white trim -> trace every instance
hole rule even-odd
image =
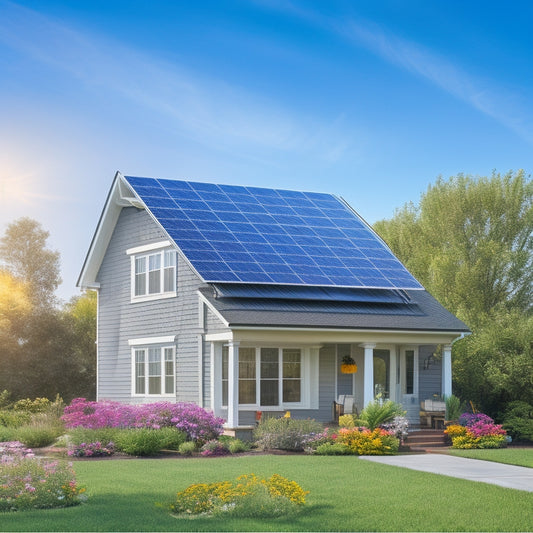
[[[162,345],[156,348],[160,351],[160,359],[161,371],[160,375],[161,383],[161,390],[165,389],[166,368],[165,349],[172,349],[173,376],[174,380],[174,391],[170,393],[149,394],[149,380],[150,376],[149,371],[149,355],[150,345],[131,345],[131,398],[176,398],[177,380],[176,347],[174,343],[169,344],[157,343]],[[136,351],[141,350],[145,352],[144,370],[145,370],[145,393],[136,393]],[[151,343],[152,346],[156,343]]]
[[[163,241],[139,246],[132,248],[126,250],[126,254],[129,255],[138,254],[150,251],[166,248],[172,246],[172,243],[168,240]]]
[[[176,338],[175,334],[170,336],[150,337],[130,339],[128,341],[129,346],[134,346],[154,344],[170,344],[175,343]]]
[[[159,300],[171,298],[175,298],[177,295],[177,291],[169,292],[153,294],[140,296],[136,296],[131,298],[131,304],[157,300]]]
[[[223,324],[225,327],[229,327],[229,323],[212,304],[199,290],[198,294],[200,298],[217,317]],[[253,328],[248,328],[251,329],[255,329]]]
[[[197,337],[198,347],[197,346],[198,366],[198,383],[199,397],[199,401],[198,405],[203,408],[204,406],[204,371],[203,366],[204,362],[203,339],[203,335],[198,333]]]
[[[209,334],[205,336],[206,341],[213,342],[229,341],[233,340],[233,333],[230,331],[226,332]]]
[[[342,328],[290,327],[277,326],[273,327],[265,326],[239,326],[231,325],[231,329],[234,331],[248,331],[252,330],[263,331],[278,331],[282,332],[287,331],[325,332],[344,333],[382,333],[405,334],[416,334],[439,335],[456,335],[459,341],[465,333],[458,331],[422,330],[396,329],[386,329]]]

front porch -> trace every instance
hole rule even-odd
[[[451,394],[451,337],[447,336],[392,334],[388,336],[382,333],[371,339],[362,339],[360,333],[337,332],[326,335],[316,331],[291,332],[279,331],[270,336],[266,331],[256,332],[248,331],[222,338],[207,334],[205,341],[210,363],[210,406],[217,416],[225,418],[227,430],[249,429],[255,427],[257,411],[272,416],[281,416],[289,410],[293,418],[311,418],[329,424],[333,419],[332,405],[340,396],[353,397],[353,410],[358,413],[375,398],[390,399],[403,405],[411,425],[420,425],[420,401]],[[341,370],[342,359],[348,355],[356,362],[357,371],[345,375]],[[437,342],[445,341],[440,359],[434,357]]]

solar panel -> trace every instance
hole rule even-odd
[[[206,282],[231,282],[392,289],[419,289],[423,288],[381,240],[345,202],[331,194],[202,183],[125,176],[127,182]]]

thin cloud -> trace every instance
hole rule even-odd
[[[110,91],[138,105],[156,112],[168,119],[184,135],[201,143],[228,149],[246,146],[250,149],[307,150],[312,143],[310,133],[318,126],[313,118],[297,116],[271,101],[219,80],[203,78],[189,72],[175,64],[170,64],[106,38],[93,36],[76,30],[47,16],[9,2],[0,3],[0,41],[30,58],[49,65],[78,79],[87,87],[106,92]],[[312,146],[313,153],[322,150],[328,160],[333,152],[337,153],[346,142],[346,132],[337,132],[328,141],[326,146]]]
[[[298,18],[339,36],[347,42],[359,47],[364,47],[372,53],[395,66],[427,80],[434,85],[464,102],[513,131],[528,142],[533,144],[533,118],[530,111],[532,102],[526,102],[522,96],[514,91],[509,91],[493,80],[474,77],[459,66],[418,43],[401,38],[370,21],[348,17],[333,18],[302,7],[295,3],[276,0],[255,0],[257,4],[265,8],[276,10]]]

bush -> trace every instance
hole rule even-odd
[[[446,419],[450,421],[455,421],[459,419],[461,412],[461,400],[453,394],[445,398],[446,412]]]
[[[37,398],[33,400],[26,398],[27,399],[22,399],[16,402],[13,406],[13,411],[21,411],[29,413],[39,413],[46,412],[50,407],[52,403],[48,398]]]
[[[276,474],[267,479],[259,478],[253,474],[239,476],[235,482],[226,481],[207,484],[200,483],[192,485],[177,494],[175,503],[170,506],[173,513],[195,515],[205,513],[213,514],[228,513],[238,517],[261,517],[268,518],[289,512],[293,507],[305,504],[305,497],[307,493],[295,482]]]
[[[70,405],[65,408],[62,418],[67,428],[85,427],[94,429],[101,428],[139,428],[160,429],[166,427],[174,427],[185,433],[187,439],[192,440],[200,439],[205,441],[216,438],[223,432],[223,420],[215,416],[210,412],[194,404],[183,403],[160,402],[137,405],[132,405],[109,401],[97,402],[88,401],[83,398],[79,398],[72,401]]]
[[[31,415],[26,412],[18,412],[11,410],[0,411],[0,427],[17,428],[29,423],[30,423],[31,419]]]
[[[308,442],[315,436],[323,431],[323,425],[311,419],[301,420],[282,417],[284,418],[267,418],[261,421],[254,431],[254,437],[259,448],[264,450],[273,449],[277,449],[293,451],[302,451]]]
[[[367,428],[355,428],[351,429],[345,428],[341,428],[335,442],[345,445],[353,454],[360,455],[387,455],[396,453],[399,448],[399,440],[388,431],[378,428],[371,430]]]
[[[0,442],[6,442],[15,440],[15,429],[6,427],[0,425]]]
[[[81,427],[78,427],[73,429],[69,430],[68,435],[70,444],[76,446],[81,444],[91,442],[99,442],[105,445],[111,442],[115,442],[118,434],[120,430],[113,428],[109,428],[89,429]]]
[[[533,441],[533,406],[525,402],[519,401],[508,403],[503,418],[503,427],[511,436],[514,441]]]
[[[210,440],[203,445],[201,449],[201,456],[220,456],[227,455],[230,453],[227,447],[221,442],[217,440]]]
[[[68,452],[68,456],[79,457],[96,457],[109,456],[114,454],[114,444],[110,442],[103,446],[99,441],[95,442],[87,443],[82,443],[78,445],[73,446]]]
[[[339,417],[338,423],[340,427],[352,428],[355,427],[354,417],[350,414],[346,414]]]
[[[155,455],[165,448],[168,442],[168,436],[160,430],[145,428],[138,428],[136,429],[125,429],[117,432],[115,445],[117,450],[133,456],[140,456]]]
[[[61,429],[56,426],[44,423],[36,423],[28,425],[15,429],[15,435],[18,441],[19,441],[31,448],[40,448],[49,446],[55,442],[55,441],[62,433]]]
[[[186,441],[179,446],[178,450],[180,454],[189,456],[193,454],[196,450],[197,448],[195,442],[191,441]]]
[[[77,485],[74,472],[69,464],[64,462],[40,460],[34,458],[32,451],[26,448],[19,442],[0,443],[0,494],[0,511],[14,511],[72,506],[79,504],[85,489]]]
[[[371,402],[361,411],[359,418],[355,421],[355,425],[361,425],[373,430],[386,423],[391,421],[396,417],[404,417],[406,413],[400,404],[390,401],[391,400],[381,403],[378,400]]]
[[[500,448],[506,445],[506,433],[502,426],[494,423],[493,419],[486,415],[481,413],[474,414],[464,413],[459,419],[464,425],[453,424],[449,426],[445,429],[445,433],[451,438],[453,448],[464,449],[491,448]]]
[[[226,445],[227,448],[231,454],[233,454],[242,453],[250,450],[251,446],[250,444],[242,441],[243,440],[237,439],[231,439]]]
[[[351,455],[352,453],[349,447],[339,442],[337,443],[325,443],[318,446],[314,451],[315,454],[320,455]]]

